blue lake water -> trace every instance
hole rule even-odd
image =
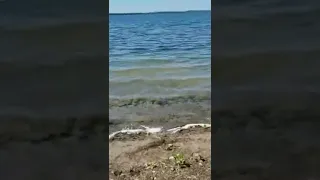
[[[109,86],[110,98],[158,97],[165,97],[191,95],[200,95],[209,94],[211,90],[211,11],[191,11],[190,12],[166,13],[133,14],[129,15],[109,15]]]

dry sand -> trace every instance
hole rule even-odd
[[[129,179],[135,179],[144,180],[157,179],[161,180],[170,179],[204,179],[202,180],[210,179],[211,171],[211,128],[194,128],[190,129],[184,130],[174,134],[167,134],[133,135],[136,137],[123,135],[109,142],[109,173],[110,179]]]

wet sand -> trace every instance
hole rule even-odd
[[[179,126],[191,123],[210,123],[211,111],[211,96],[181,96],[179,97],[168,98],[158,99],[141,98],[131,99],[125,100],[113,99],[109,101],[109,118],[110,116],[109,125],[109,131],[110,133],[126,128],[139,128],[140,125],[143,125],[153,127],[159,127],[170,128]]]

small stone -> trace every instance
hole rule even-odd
[[[201,161],[205,161],[205,159],[198,153],[194,153],[193,156],[194,160],[197,162]]]
[[[186,168],[191,166],[191,164],[187,163],[183,163],[185,164],[182,164],[181,163],[180,168]]]
[[[173,146],[174,148],[173,144],[168,144],[166,148],[167,151],[169,151],[173,150]]]
[[[113,174],[116,176],[120,176],[122,173],[122,171],[120,170],[117,170],[113,171]]]

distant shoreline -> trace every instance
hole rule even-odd
[[[186,11],[162,11],[156,12],[158,11],[152,12],[144,12],[128,13],[109,13],[109,15],[134,15],[149,14],[161,14],[180,13],[195,12],[209,12],[212,10],[190,10]]]

